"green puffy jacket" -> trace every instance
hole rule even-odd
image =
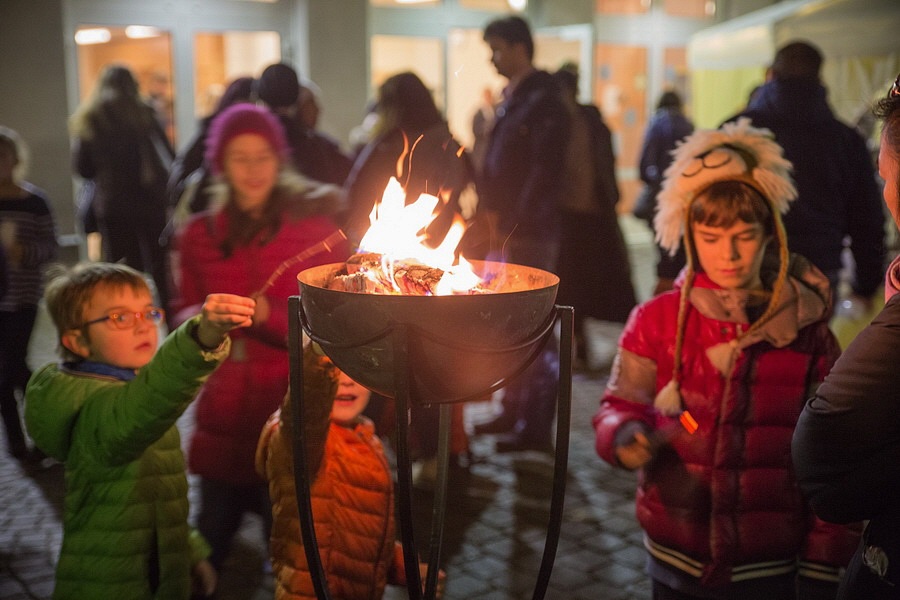
[[[175,425],[209,374],[227,357],[229,343],[214,352],[203,352],[190,333],[197,322],[196,316],[169,335],[150,363],[130,382],[107,376],[73,371],[52,363],[34,374],[26,389],[25,416],[27,430],[39,449],[65,463],[66,488],[63,543],[56,573],[55,599],[85,599],[114,598],[176,600],[191,597],[191,566],[209,554],[208,545],[188,527],[188,488],[179,433]],[[159,579],[153,591],[151,579]]]

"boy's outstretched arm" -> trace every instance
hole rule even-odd
[[[196,332],[198,342],[206,348],[216,348],[223,342],[228,332],[234,329],[252,325],[256,302],[251,298],[231,294],[215,293],[207,296],[201,310],[201,317]]]

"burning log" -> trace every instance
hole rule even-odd
[[[437,286],[444,274],[443,270],[416,264],[410,264],[408,265],[399,265],[395,270],[393,277],[394,281],[400,289],[400,293],[410,295],[435,295]]]
[[[328,289],[358,293],[401,295],[439,295],[438,285],[446,272],[442,269],[428,266],[413,260],[391,262],[379,253],[357,253],[349,258],[342,269],[338,270],[327,284]],[[484,288],[476,287],[465,293],[473,294],[488,293]]]

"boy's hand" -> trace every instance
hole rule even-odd
[[[251,298],[230,294],[209,294],[202,307],[200,320],[197,330],[198,341],[206,348],[217,348],[223,341],[227,333],[233,329],[250,326],[255,312],[256,302]]]
[[[620,446],[615,450],[617,458],[624,468],[631,470],[637,469],[644,466],[653,456],[653,452],[650,440],[644,433],[636,432],[633,441],[626,445]]]
[[[192,570],[192,579],[193,584],[192,597],[207,598],[212,597],[217,588],[217,574],[213,566],[208,560],[204,559],[195,565]]]

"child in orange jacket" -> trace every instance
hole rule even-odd
[[[407,585],[401,546],[395,539],[394,490],[391,470],[372,422],[361,414],[370,400],[371,392],[338,370],[327,357],[309,347],[304,353],[304,434],[308,473],[316,473],[310,485],[317,542],[330,594],[335,598],[381,598],[387,584]],[[268,481],[273,511],[273,521],[270,550],[275,578],[275,596],[276,600],[316,598],[302,540],[293,472],[291,404],[288,395],[279,411],[273,414],[262,431],[256,455],[257,472]]]

